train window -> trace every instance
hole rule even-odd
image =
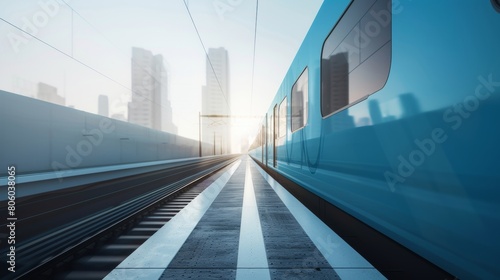
[[[274,134],[274,139],[277,139],[278,137],[278,120],[279,122],[278,115],[278,105],[275,105],[273,110],[274,118],[273,126]]]
[[[500,12],[500,0],[491,0],[491,2],[493,5],[494,9],[498,12]]]
[[[392,19],[392,0],[354,0],[325,41],[323,46],[321,66],[321,111],[323,116],[327,116],[352,104],[381,89],[386,82],[388,77],[391,57]]]
[[[292,132],[304,127],[307,122],[308,110],[308,69],[306,68],[295,83],[292,88],[291,99],[291,128]]]
[[[279,107],[279,111],[278,130],[278,138],[280,138],[286,135],[286,131],[287,103],[287,99],[285,96],[285,99],[280,103]]]
[[[268,143],[272,143],[273,137],[273,129],[272,125],[273,121],[273,116],[274,115],[270,114],[267,119],[267,129]]]

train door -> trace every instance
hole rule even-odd
[[[273,153],[273,167],[276,167],[277,165],[277,150],[276,145],[277,135],[278,109],[277,105],[275,105],[273,111],[273,130],[272,134],[273,140],[273,149],[272,147]]]

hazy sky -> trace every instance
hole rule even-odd
[[[61,0],[0,0],[0,18],[13,24],[46,42],[48,46],[14,28],[4,21],[0,21],[0,89],[34,97],[38,81],[58,87],[58,93],[66,97],[66,104],[85,111],[96,113],[99,93],[110,97],[110,114],[126,114],[126,106],[131,97],[131,46],[139,47],[150,50],[155,54],[162,54],[167,71],[169,93],[173,108],[174,123],[178,126],[180,135],[198,139],[198,113],[201,107],[201,89],[205,82],[205,54],[182,0],[145,0],[141,1],[107,0],[65,0],[75,12]],[[251,98],[253,45],[256,0],[188,0],[188,5],[204,44],[206,48],[224,47],[229,51],[231,108],[235,115],[262,115],[279,86],[299,46],[318,10],[323,0],[260,0],[259,5],[253,94]],[[242,131],[254,131],[255,122],[250,124],[249,119],[244,122],[234,122],[234,140],[240,139]]]

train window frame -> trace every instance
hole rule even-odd
[[[278,123],[277,134],[277,138],[280,139],[286,136],[287,124],[287,115],[288,117],[287,110],[287,97],[285,96],[278,106],[278,120],[277,125]],[[284,114],[284,116],[281,115]]]
[[[500,0],[491,0],[491,2],[495,11],[500,13]]]
[[[384,88],[389,76],[392,62],[392,23],[393,19],[392,8],[392,0],[373,0],[368,2],[359,0],[352,0],[342,15],[323,42],[320,60],[320,110],[323,120],[364,100],[373,94]],[[374,26],[374,22],[378,24],[380,32],[372,37],[375,47],[360,46],[363,30],[367,33],[369,25]],[[326,89],[326,83],[332,85],[331,78],[325,79],[325,75],[339,71],[333,57],[338,55],[341,59],[343,54],[344,64],[339,63],[340,67],[344,67],[342,77],[338,78],[339,82]],[[358,44],[356,56],[354,60],[358,59],[357,64],[353,66],[349,63],[352,56],[349,52],[354,47],[348,44],[350,37],[356,30],[358,34],[358,41],[352,41]],[[344,90],[346,94],[334,94],[334,90]],[[383,13],[387,13],[389,17],[385,17],[386,22],[379,16]],[[335,106],[335,99],[340,99],[339,104]],[[351,48],[343,47],[344,43]],[[352,83],[354,90],[349,89]],[[371,71],[375,68],[377,66],[377,71]],[[353,83],[350,78],[356,79]],[[325,60],[325,52],[328,56]],[[326,63],[332,64],[326,67]],[[375,64],[374,62],[379,62],[383,63]],[[378,72],[378,68],[383,69]],[[341,89],[333,89],[336,87]]]
[[[268,124],[267,125],[268,133],[267,131],[268,140],[267,140],[269,144],[271,146],[274,139],[273,130],[273,120],[274,116],[271,110],[271,114],[268,113],[267,120]]]
[[[291,90],[290,99],[290,109],[291,113],[290,116],[291,132],[293,133],[303,128],[307,125],[309,110],[309,99],[308,101],[309,93],[309,74],[308,67],[306,67],[301,73],[293,85]],[[302,92],[302,96],[301,103],[299,107],[302,109],[300,117],[301,122],[298,126],[294,126],[294,107],[294,101],[296,96],[300,96],[300,94],[295,94]],[[305,88],[305,91],[296,91],[296,89],[301,83],[305,83],[302,88]]]

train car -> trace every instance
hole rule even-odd
[[[459,279],[500,279],[500,274],[500,188],[500,48],[500,0],[430,1],[388,0],[325,0],[263,119],[258,136],[248,152],[256,161],[345,212]]]

